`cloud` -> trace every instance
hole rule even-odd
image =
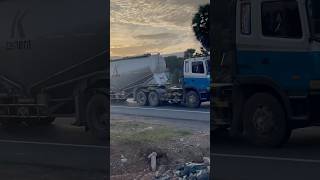
[[[169,39],[177,37],[178,35],[174,33],[158,33],[156,34],[143,34],[135,36],[134,37],[138,39]]]
[[[199,44],[194,37],[191,26],[191,22],[194,14],[197,12],[199,5],[209,3],[209,0],[111,0],[111,43],[112,55],[121,55],[138,54],[144,51],[151,50],[149,51],[155,50],[175,52],[178,50],[185,48],[198,48]]]

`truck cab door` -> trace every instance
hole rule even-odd
[[[295,92],[306,92],[309,85],[310,72],[305,71],[313,66],[310,60],[307,18],[305,11],[305,6],[302,1],[292,0],[285,1],[275,0],[259,0],[257,1],[249,0],[238,1],[238,14],[240,18],[237,21],[237,60],[238,76],[265,77],[277,84],[285,91],[290,91],[294,89]]]
[[[207,63],[205,58],[194,58],[196,59],[187,60],[185,61],[184,80],[184,88],[189,88],[197,90],[200,93],[207,90],[209,86],[210,80],[210,75],[208,72],[208,68],[206,63]]]

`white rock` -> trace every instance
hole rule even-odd
[[[156,162],[157,164],[156,160],[157,154],[158,153],[155,152],[151,153],[148,157],[150,160],[151,158],[151,168],[153,172],[156,171],[156,166],[157,166]]]
[[[121,155],[121,161],[122,163],[126,163],[128,161],[127,157],[126,159],[124,155]]]

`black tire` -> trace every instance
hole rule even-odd
[[[136,103],[137,101],[138,105],[143,106],[147,106],[148,104],[148,97],[146,93],[141,90],[139,90],[136,95]]]
[[[244,134],[247,139],[252,143],[259,146],[274,147],[279,147],[285,143],[289,139],[291,132],[287,125],[286,115],[283,107],[279,101],[275,97],[270,94],[266,93],[258,93],[247,99],[249,100],[245,103],[243,116],[244,124]]]
[[[109,136],[108,131],[109,125],[108,120],[109,122],[109,116],[108,111],[109,107],[108,100],[107,96],[102,94],[97,94],[92,96],[87,105],[86,111],[86,115],[87,125],[89,129],[90,132],[95,136],[100,139],[105,139]]]
[[[200,107],[201,102],[200,99],[200,98],[197,92],[193,91],[189,91],[188,93],[187,91],[186,98],[186,106],[192,108],[196,108]]]
[[[149,105],[155,107],[160,105],[160,101],[159,94],[155,91],[151,91],[148,96]]]

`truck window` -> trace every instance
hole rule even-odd
[[[251,4],[249,3],[242,3],[241,6],[240,11],[241,9],[240,13],[241,21],[240,19],[241,25],[241,34],[248,35],[252,34],[251,33]]]
[[[192,62],[192,73],[203,74],[204,74],[204,66],[202,61],[197,61],[199,62]]]
[[[319,12],[320,5],[320,1],[318,0],[308,0],[307,7],[309,9],[307,9],[309,17],[310,24],[312,36],[317,39],[320,37],[320,10]]]
[[[189,73],[189,62],[187,60],[185,63],[185,72],[188,73]]]
[[[272,37],[287,38],[302,38],[302,33],[301,20],[300,18],[298,5],[297,1],[293,0],[287,1],[278,1],[266,2],[262,3],[262,32],[264,36]]]

